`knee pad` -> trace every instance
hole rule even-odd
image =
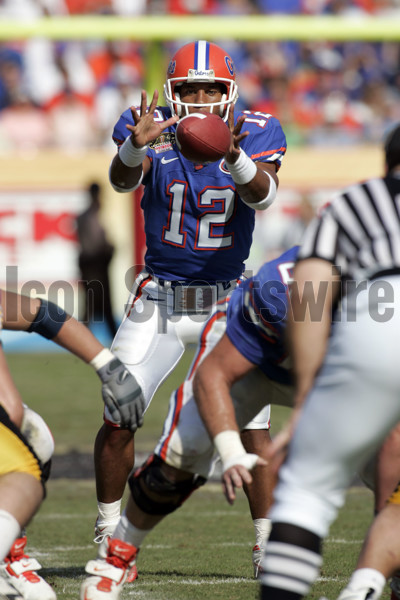
[[[133,498],[138,507],[147,514],[156,515],[167,515],[179,508],[190,495],[195,490],[207,481],[204,477],[193,475],[192,478],[184,481],[176,482],[171,481],[165,474],[162,469],[163,462],[161,458],[155,455],[151,455],[144,465],[135,471],[130,477],[128,481]]]
[[[40,415],[24,404],[24,415],[21,427],[21,431],[41,462],[43,478],[44,481],[47,481],[50,475],[51,465],[51,459],[54,452],[54,438],[48,426],[44,420]]]

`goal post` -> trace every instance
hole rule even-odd
[[[220,15],[196,16],[153,15],[130,17],[104,15],[64,16],[52,16],[29,20],[3,18],[0,22],[0,41],[21,40],[36,37],[43,37],[54,40],[103,39],[111,40],[124,39],[152,42],[158,41],[203,39],[214,40],[233,39],[239,41],[254,41],[259,40],[280,41],[373,41],[377,42],[396,41],[400,40],[400,29],[397,17],[369,15],[340,16],[332,15],[292,15],[261,15]]]

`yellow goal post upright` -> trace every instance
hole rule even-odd
[[[340,42],[355,41],[387,42],[400,40],[399,19],[390,16],[362,15],[358,16],[302,15],[293,16],[279,15],[235,15],[191,16],[151,15],[132,17],[101,15],[90,15],[74,16],[52,16],[29,20],[4,19],[0,20],[0,43],[37,37],[42,37],[52,40],[116,40],[129,39],[141,42],[151,42],[146,53],[146,79],[143,86],[149,90],[160,87],[160,64],[165,63],[166,58],[163,54],[160,42],[182,40],[182,43],[196,39],[250,41],[335,41]]]

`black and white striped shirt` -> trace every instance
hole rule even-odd
[[[379,272],[400,273],[400,178],[391,177],[375,178],[352,186],[336,197],[332,201],[310,224],[305,232],[297,260],[314,257],[326,260],[339,267],[341,276],[358,281],[375,277]]]

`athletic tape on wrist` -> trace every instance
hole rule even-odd
[[[241,149],[238,160],[234,163],[229,163],[225,161],[226,166],[230,172],[234,182],[240,185],[244,185],[248,183],[255,177],[257,170],[257,166],[245,152]]]
[[[148,146],[137,148],[132,144],[130,137],[128,137],[121,146],[119,150],[119,158],[126,166],[131,167],[136,167],[141,165],[143,161],[147,154]]]
[[[90,362],[89,364],[97,371],[108,363],[113,359],[116,357],[114,355],[109,349],[105,348],[99,352]]]
[[[246,468],[249,472],[257,465],[258,459],[258,455],[250,453],[244,453],[244,454],[233,456],[227,460],[223,461],[222,467],[224,473],[233,467],[239,465]]]
[[[246,451],[241,441],[239,432],[232,430],[226,430],[217,434],[214,438],[214,445],[218,452],[220,456],[223,463],[236,456],[245,455]]]

